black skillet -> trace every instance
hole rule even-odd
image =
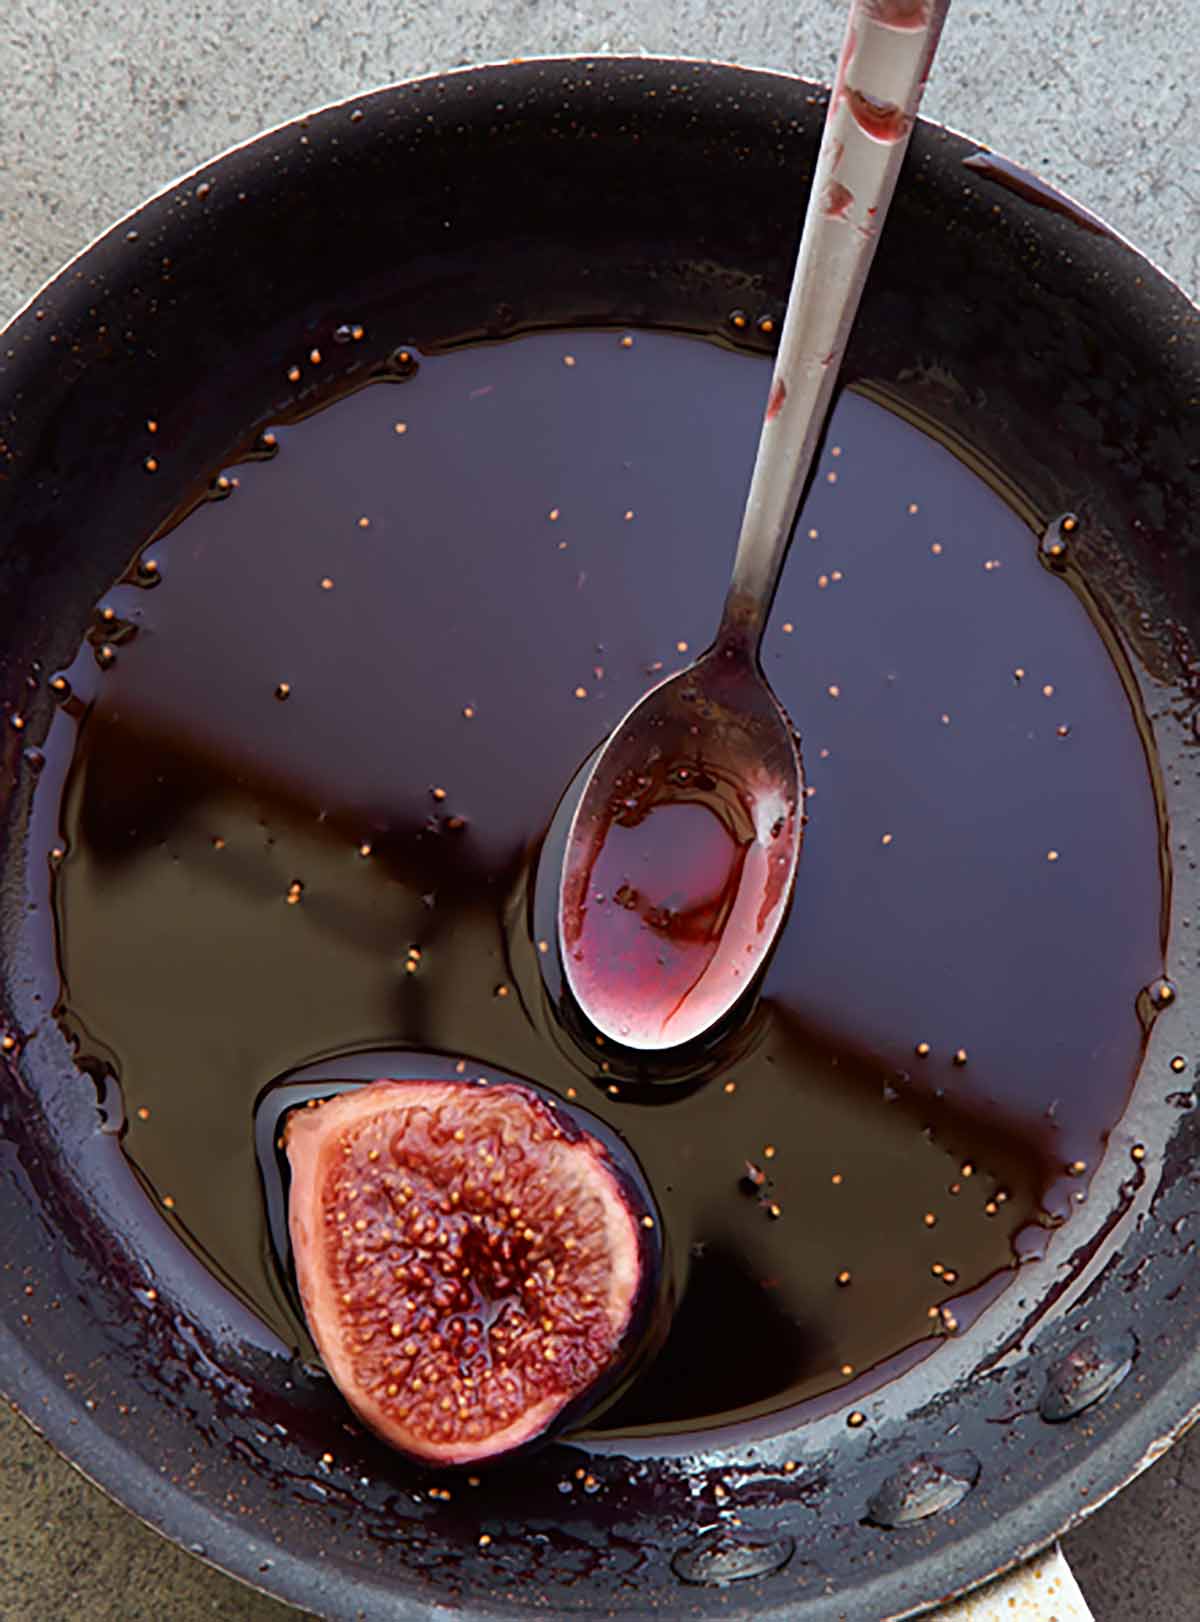
[[[560,1493],[582,1456],[564,1445],[487,1476],[467,1506],[430,1499],[429,1481],[351,1429],[330,1394],[271,1357],[242,1309],[196,1318],[196,1264],[149,1213],[55,1024],[46,863],[55,813],[36,799],[36,746],[49,721],[46,674],[70,660],[94,604],[177,499],[178,489],[145,476],[143,424],[153,402],[171,464],[200,476],[218,467],[233,435],[270,416],[282,396],[278,360],[296,331],[351,296],[376,333],[423,345],[558,324],[620,322],[719,333],[732,306],[779,311],[792,267],[797,196],[814,160],[826,93],[797,79],[689,62],[579,59],[515,64],[392,88],[287,126],[202,169],[131,216],[60,274],[0,338],[0,704],[3,714],[0,1054],[0,1387],[63,1453],[134,1512],[188,1548],[290,1602],[335,1617],[567,1615],[873,1618],[911,1614],[1022,1559],[1118,1489],[1189,1424],[1200,1405],[1200,1270],[1191,1257],[1199,1214],[1196,969],[1186,920],[1200,916],[1187,841],[1196,811],[1200,329],[1193,306],[1129,246],[1059,196],[974,157],[972,143],[926,124],[918,129],[847,361],[846,378],[885,388],[1005,467],[1038,517],[1074,508],[1086,517],[1084,571],[1103,619],[1125,644],[1151,721],[1163,807],[1167,960],[1176,995],[1155,1021],[1137,1088],[1084,1208],[972,1335],[865,1404],[866,1423],[848,1430],[844,1414],[725,1454],[588,1460],[598,1491]],[[739,1525],[719,1515],[716,1482],[736,1486]],[[333,1428],[337,1464],[321,1464]]]

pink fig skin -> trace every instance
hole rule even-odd
[[[603,1143],[568,1125],[532,1091],[514,1084],[479,1085],[468,1081],[383,1080],[293,1113],[283,1134],[291,1172],[289,1227],[301,1300],[314,1341],[336,1385],[362,1421],[384,1441],[427,1465],[459,1466],[497,1458],[533,1441],[606,1376],[621,1355],[642,1282],[639,1220]]]

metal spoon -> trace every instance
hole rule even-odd
[[[664,1049],[695,1040],[724,1016],[755,981],[786,914],[802,838],[804,783],[796,736],[760,667],[758,652],[800,501],[806,488],[842,359],[950,0],[852,0],[815,171],[728,594],[714,644],[687,668],[654,687],[624,717],[597,759],[571,822],[559,890],[558,935],[567,981],[583,1012],[602,1035],[634,1049]]]

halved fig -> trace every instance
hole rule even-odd
[[[382,1080],[291,1113],[283,1135],[291,1172],[289,1227],[298,1284],[310,1331],[333,1380],[364,1423],[391,1445],[426,1463],[450,1466],[495,1458],[533,1441],[570,1415],[582,1415],[618,1383],[638,1354],[649,1272],[657,1263],[657,1238],[647,1196],[617,1167],[607,1147],[560,1109],[521,1085],[425,1080]]]

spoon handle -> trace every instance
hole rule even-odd
[[[796,513],[812,466],[847,343],[938,42],[949,0],[852,0],[813,179],[720,634],[757,645],[771,605]]]

